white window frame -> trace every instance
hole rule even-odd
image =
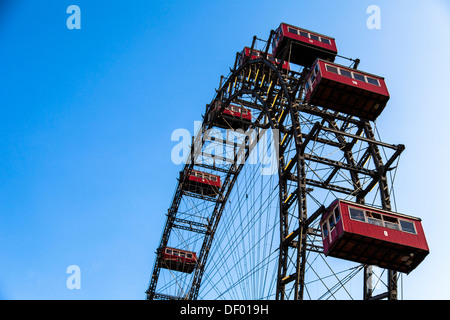
[[[377,219],[371,218],[372,219],[381,221],[381,225],[369,222],[367,214],[373,211],[370,211],[366,210],[349,206],[349,210],[348,211],[349,217],[351,220],[370,224],[375,225],[392,230],[395,230],[411,234],[413,234],[417,235],[417,230],[413,221],[408,220],[390,216],[391,215],[387,215],[380,213],[374,212],[372,212],[381,216],[381,219]],[[350,211],[351,208],[362,211],[364,216],[364,221],[352,218]],[[383,220],[385,216],[388,217],[397,219],[398,223],[398,229],[386,226],[386,222],[391,224],[394,225],[395,223]],[[404,230],[401,224],[401,221],[404,221],[408,223],[411,223],[414,230],[414,232]]]

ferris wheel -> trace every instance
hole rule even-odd
[[[147,291],[147,299],[246,299],[398,299],[401,275],[413,271],[429,252],[420,218],[396,212],[393,183],[404,145],[382,142],[376,127],[376,119],[388,104],[389,94],[384,78],[358,69],[359,61],[339,56],[334,38],[281,22],[276,31],[271,31],[267,41],[254,37],[250,46],[237,53],[229,75],[220,77],[220,84],[211,102],[207,105],[201,126],[192,140],[189,155],[181,171],[159,244],[156,250],[154,266]],[[337,58],[352,61],[350,66],[336,63]]]

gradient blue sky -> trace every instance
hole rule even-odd
[[[395,189],[397,209],[401,212],[422,218],[431,253],[420,267],[404,279],[405,299],[450,299],[448,267],[450,251],[446,240],[450,174],[447,161],[450,157],[450,105],[449,74],[450,5],[448,1],[283,0],[279,1],[221,1],[22,0],[0,1],[0,299],[144,299],[167,209],[171,201],[180,167],[171,162],[170,155],[175,143],[170,140],[172,131],[178,128],[194,129],[194,120],[200,120],[206,104],[212,99],[221,74],[227,75],[236,53],[251,42],[253,35],[264,38],[283,21],[335,37],[341,55],[362,59],[359,69],[385,76],[392,99],[377,122],[383,141],[406,144],[397,174]],[[373,3],[381,7],[381,30],[368,30],[366,8]],[[68,30],[66,8],[73,3],[81,8],[81,30]],[[81,290],[68,290],[66,268],[74,264],[81,268]]]

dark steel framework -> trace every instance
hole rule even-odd
[[[283,54],[281,63],[277,65],[266,59],[274,32],[272,31],[261,58],[250,60],[238,67],[236,63],[227,79],[222,77],[213,102],[206,107],[206,113],[200,129],[191,146],[190,159],[182,171],[167,217],[147,293],[147,299],[197,299],[209,253],[225,206],[238,176],[256,142],[247,138],[242,145],[234,144],[234,159],[220,166],[197,162],[199,156],[215,158],[203,150],[208,133],[223,109],[231,103],[241,105],[252,110],[254,118],[249,128],[274,130],[278,145],[279,235],[278,266],[275,299],[305,299],[305,276],[308,251],[321,253],[321,247],[314,240],[320,232],[316,225],[325,208],[323,203],[313,212],[308,212],[307,199],[313,189],[322,189],[353,197],[356,202],[364,204],[366,196],[375,188],[383,210],[391,210],[391,195],[387,173],[394,168],[405,146],[390,144],[377,140],[372,126],[369,121],[304,103],[305,79],[309,70],[305,67],[299,72],[281,69],[283,61],[289,61],[289,44]],[[178,296],[174,296],[156,292],[160,271],[163,266],[162,249],[167,246],[171,235],[176,228],[195,233],[204,237],[199,251],[197,264],[190,280],[189,290]],[[195,168],[201,168],[218,173],[224,176],[222,186],[214,197],[184,191],[186,172]],[[191,197],[212,203],[211,215],[203,222],[178,216],[178,211],[182,197]],[[387,292],[373,297],[369,282],[372,272],[371,266],[364,266],[364,299],[397,299],[397,272],[388,271]],[[320,146],[335,149],[336,157],[322,155],[314,151]],[[392,150],[388,157],[382,155],[380,148]],[[214,102],[220,102],[220,110],[215,112]],[[254,37],[251,48],[252,52],[258,39]],[[353,60],[355,69],[360,60]],[[337,177],[347,177],[344,182]],[[293,295],[287,296],[288,289]]]

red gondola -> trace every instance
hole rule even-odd
[[[385,107],[390,97],[385,83],[384,78],[323,60],[317,59],[312,68],[307,80],[305,101],[315,105],[324,107],[351,115],[374,121],[381,113]]]
[[[240,106],[232,105],[228,105],[228,106],[224,108],[223,113],[239,119],[241,118],[248,121],[251,121],[251,110],[249,109],[244,108]]]
[[[321,221],[323,247],[325,255],[370,265],[376,265],[383,268],[406,273],[410,272],[420,264],[429,252],[429,250],[420,219],[415,217],[378,209],[368,206],[353,203],[348,201],[336,199],[328,208],[323,215]]]
[[[197,259],[196,253],[178,249],[167,247],[163,249],[162,254],[161,267],[168,269],[182,272],[187,273],[192,273],[196,265]]]
[[[252,116],[251,110],[243,107],[230,104],[224,108],[220,116],[217,117],[214,124],[215,126],[227,129],[240,129],[247,130],[250,124],[251,124]],[[221,102],[215,102],[215,106],[213,110],[216,111],[220,109]],[[211,113],[209,112],[210,118],[214,115]]]
[[[199,194],[205,196],[213,196],[217,195],[221,187],[221,183],[220,176],[218,176],[211,174],[194,170],[191,170],[187,178],[187,182],[185,186],[185,190],[191,192]]]
[[[249,60],[250,52],[251,48],[247,47],[245,47],[241,52],[238,57],[238,67],[239,67]],[[264,53],[258,50],[253,49],[251,60],[261,58],[263,57]],[[273,57],[273,55],[269,54],[268,53],[267,58],[267,59],[278,65],[280,62],[280,60]],[[284,61],[282,68],[286,70],[290,70],[290,64],[288,61]]]
[[[306,67],[310,67],[317,58],[321,58],[330,61],[334,61],[337,54],[337,46],[334,38],[284,23],[281,23],[275,34],[275,38],[273,44],[273,54],[275,58],[281,58],[285,50],[288,50],[286,57],[286,59],[293,63]],[[291,43],[291,47],[287,46]]]

